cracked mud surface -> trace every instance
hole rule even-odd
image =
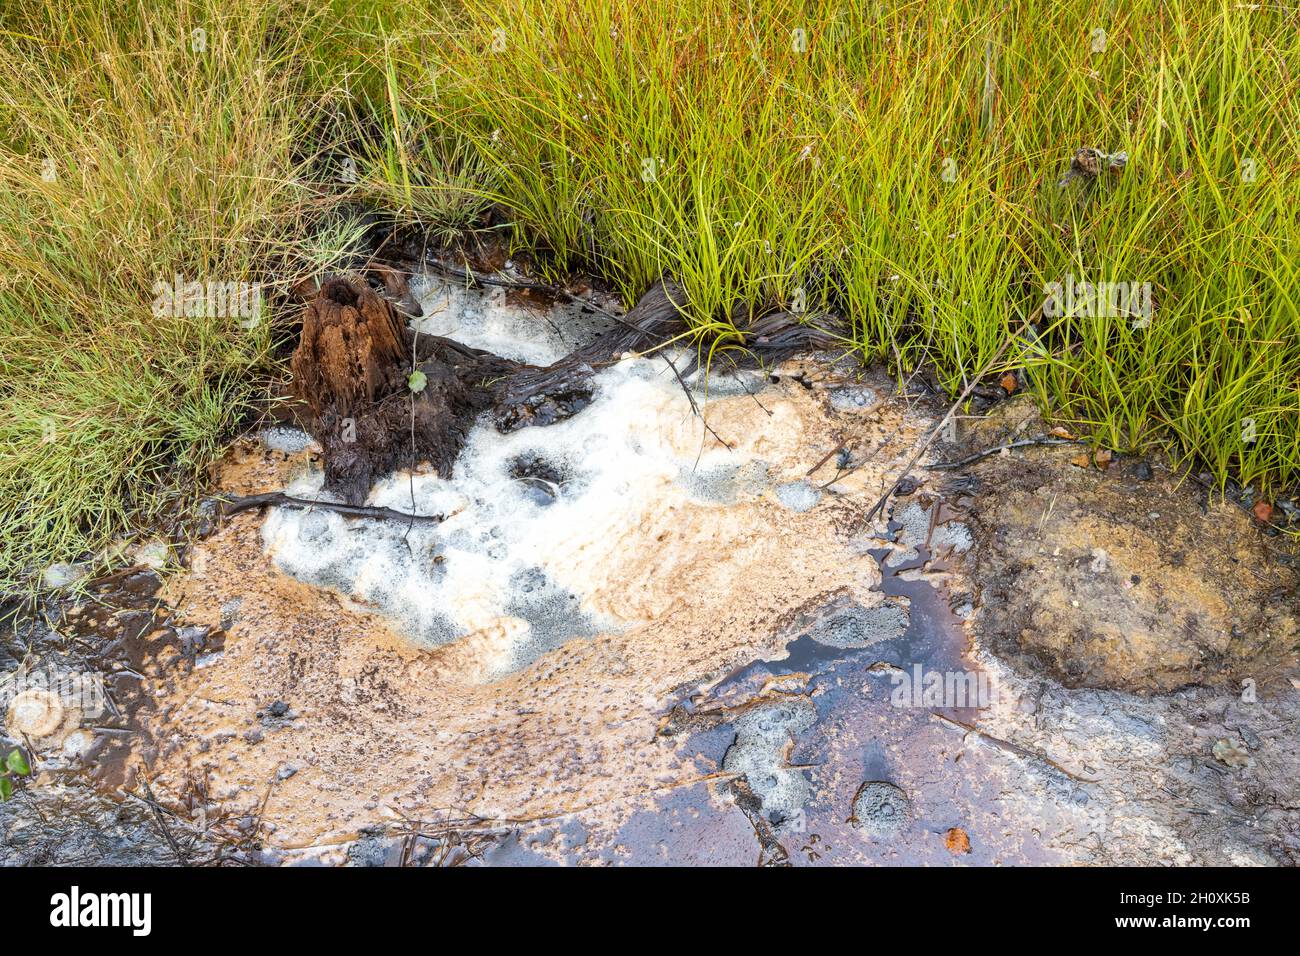
[[[39,657],[109,634],[123,652],[98,664],[116,675],[124,709],[82,754],[51,739],[37,782],[0,813],[8,860],[58,858],[30,807],[82,790],[84,833],[123,831],[109,844],[69,840],[88,858],[166,859],[171,850],[137,798],[141,780],[174,816],[169,840],[205,836],[267,864],[1136,864],[1293,864],[1300,855],[1295,567],[1243,517],[1160,473],[1143,483],[1120,461],[1108,473],[1072,466],[1073,449],[1036,449],[987,459],[955,474],[914,469],[915,484],[875,527],[861,520],[942,411],[898,396],[885,377],[813,360],[781,366],[770,379],[700,401],[716,438],[705,430],[673,380],[648,379],[645,417],[621,420],[655,449],[630,495],[579,497],[601,487],[599,472],[569,488],[551,458],[484,455],[524,480],[515,521],[527,531],[491,561],[516,560],[563,584],[584,612],[539,645],[528,636],[550,618],[523,612],[491,587],[462,607],[417,565],[428,541],[402,551],[390,534],[385,573],[316,579],[311,565],[284,561],[276,535],[303,530],[303,514],[239,514],[190,550],[182,573],[128,577],[150,596],[122,609],[60,607],[32,644]],[[253,494],[317,480],[313,448],[284,430],[233,446],[218,479],[225,492]],[[949,459],[999,443],[1017,425],[1040,428],[1010,401],[929,460]],[[434,643],[380,581],[401,576],[457,624]],[[448,573],[481,566],[469,534],[460,553],[444,552]],[[341,521],[319,550],[375,533]],[[546,451],[546,428],[527,438]],[[527,550],[550,535],[556,547]]]

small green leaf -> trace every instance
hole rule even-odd
[[[22,776],[29,775],[31,771],[28,762],[19,750],[15,749],[8,754],[4,765],[11,771]]]
[[[0,802],[6,801],[11,797],[13,790],[13,783],[9,777],[4,776],[0,778]]]
[[[408,387],[412,393],[418,393],[424,390],[427,383],[427,379],[424,373],[417,369],[410,374],[408,378]]]

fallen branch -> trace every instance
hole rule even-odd
[[[974,725],[931,710],[931,716],[990,742],[1001,749],[1025,758],[1039,760],[1070,779],[1080,783],[1096,783],[1098,779],[1085,777],[1075,773],[1040,751],[1020,745],[988,733]]]
[[[960,468],[1005,451],[1023,447],[1077,444],[1085,443],[1078,439],[1069,439],[1043,436],[1036,438],[1021,440],[1005,444],[984,450],[955,461],[939,463],[923,466],[931,470],[939,470]]]
[[[271,506],[294,507],[332,511],[350,517],[429,523],[440,523],[446,518],[443,514],[418,515],[384,507],[351,504],[300,498],[281,492],[273,492],[232,499],[212,498],[219,505],[219,517],[225,517],[245,511]]]

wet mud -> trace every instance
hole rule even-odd
[[[689,378],[699,415],[662,358],[629,354],[596,375],[591,405],[556,425],[501,434],[488,419],[475,424],[449,476],[421,467],[375,483],[368,504],[455,515],[440,526],[411,527],[296,508],[230,515],[188,550],[179,573],[133,572],[26,624],[6,666],[55,660],[111,675],[118,714],[90,726],[87,747],[42,749],[39,773],[0,814],[9,863],[97,856],[107,861],[255,862],[270,865],[736,865],[1293,864],[1300,855],[1294,569],[1283,547],[1162,472],[1140,481],[1124,461],[1105,472],[1073,465],[1074,448],[1032,448],[937,472],[918,466],[877,523],[862,520],[944,411],[842,356],[823,354],[740,375]],[[424,322],[453,339],[463,311],[467,345],[542,364],[598,331],[579,306],[510,301],[503,291],[464,290],[431,275],[414,282]],[[320,446],[281,426],[232,445],[217,478],[224,494],[321,493],[325,477]],[[1008,402],[929,457],[950,461],[1044,426]],[[80,793],[75,825],[42,822],[41,807]]]

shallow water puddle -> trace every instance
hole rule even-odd
[[[753,659],[778,656],[787,642],[780,622],[820,596],[835,593],[887,626],[898,614],[875,588],[881,573],[862,541],[858,518],[889,474],[905,461],[927,419],[885,396],[889,380],[817,362],[692,382],[707,430],[666,361],[655,356],[614,357],[597,376],[595,401],[567,422],[500,435],[486,422],[474,429],[449,481],[427,474],[393,476],[373,489],[371,503],[407,510],[447,515],[438,526],[346,520],[330,512],[290,509],[237,517],[194,551],[191,573],[176,581],[170,595],[187,619],[206,623],[240,597],[221,658],[166,692],[168,751],[155,766],[160,780],[176,782],[201,771],[220,800],[264,804],[274,844],[290,854],[335,852],[363,829],[456,808],[484,819],[551,820],[558,814],[602,817],[588,845],[592,854],[638,806],[711,786],[721,767],[657,734],[660,717],[685,687],[709,683]],[[226,473],[241,493],[283,489],[313,495],[321,479],[309,452],[247,449]],[[556,309],[515,329],[571,329],[572,310]],[[503,351],[501,324],[479,322],[480,342]],[[257,715],[278,699],[290,709],[284,720],[267,727]],[[857,396],[846,410],[833,401],[842,392]],[[440,315],[425,298],[426,322]]]
[[[953,857],[944,837],[959,822],[979,849],[980,861],[1047,859],[1023,847],[1009,845],[1000,826],[985,832],[982,824],[998,819],[997,788],[986,788],[993,773],[980,756],[968,756],[959,773],[918,779],[915,769],[952,761],[952,740],[934,721],[951,721],[954,728],[976,721],[992,688],[987,675],[969,656],[969,639],[944,590],[922,577],[904,577],[931,564],[934,544],[966,545],[965,529],[949,521],[941,501],[907,502],[894,509],[904,517],[888,522],[888,547],[868,548],[883,572],[877,590],[898,601],[863,608],[837,594],[794,615],[784,630],[789,640],[783,657],[754,661],[676,706],[660,732],[698,740],[727,772],[744,775],[744,788],[757,796],[762,806],[748,814],[764,846],[763,862],[943,862]],[[966,799],[957,803],[947,788],[955,775],[966,779]]]

